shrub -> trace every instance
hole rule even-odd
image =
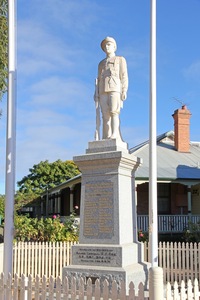
[[[195,223],[195,224],[191,222],[188,222],[188,226],[185,230],[183,234],[183,240],[186,242],[196,242],[196,243],[200,242],[200,223]]]
[[[147,242],[148,240],[148,233],[145,233],[141,230],[139,230],[138,233],[138,241],[143,242]]]
[[[15,215],[15,233],[14,237],[16,241],[41,241],[48,242],[71,241],[78,241],[78,225],[75,221],[75,215],[73,212],[70,217],[63,223],[58,215],[53,215],[52,218],[29,218],[29,216],[21,216]]]

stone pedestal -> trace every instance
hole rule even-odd
[[[79,167],[82,173],[80,227],[79,244],[72,247],[72,264],[63,269],[63,276],[90,277],[94,279],[99,278],[102,280],[107,279],[110,283],[114,278],[117,282],[124,280],[128,289],[128,284],[132,281],[136,284],[141,282],[146,283],[147,265],[143,261],[143,254],[142,245],[136,241],[136,222],[137,222],[135,209],[134,180],[135,171],[141,163],[140,159],[129,154],[126,143],[112,140],[98,141],[90,142],[85,155],[74,157],[74,161]]]

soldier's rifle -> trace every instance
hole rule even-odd
[[[95,102],[96,114],[96,125],[95,136],[95,140],[100,140],[100,123],[101,125],[100,116],[100,105],[99,101],[98,88],[98,79],[95,79],[95,94],[94,98]]]

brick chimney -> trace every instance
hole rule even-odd
[[[184,104],[181,109],[179,109],[175,110],[173,115],[172,115],[174,119],[174,127],[175,139],[174,137],[175,146],[176,150],[180,152],[190,152],[190,118],[191,114],[190,112]]]

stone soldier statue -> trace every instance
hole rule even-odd
[[[101,43],[101,48],[106,54],[106,58],[99,63],[98,70],[98,77],[96,81],[95,95],[94,98],[96,102],[96,107],[98,110],[98,105],[100,105],[103,121],[103,134],[102,139],[121,139],[120,128],[120,119],[119,121],[120,108],[123,107],[123,101],[127,98],[128,81],[127,66],[125,58],[120,56],[116,56],[115,53],[117,48],[116,41],[111,37],[106,37]],[[97,118],[97,127],[99,126],[100,122],[98,115]],[[96,139],[99,140],[99,134],[96,134]]]

